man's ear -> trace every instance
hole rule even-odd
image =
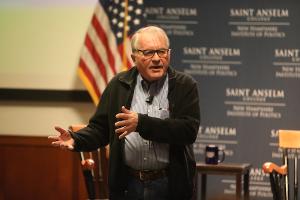
[[[136,59],[135,60],[135,55],[133,54],[131,54],[131,57],[132,59],[134,63]]]

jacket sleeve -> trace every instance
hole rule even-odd
[[[99,147],[106,146],[109,142],[109,133],[108,118],[109,98],[109,94],[110,88],[108,85],[107,87],[104,91],[101,97],[101,99],[98,105],[95,113],[91,118],[88,125],[84,128],[72,134],[73,139],[75,140],[75,144],[74,149],[76,151],[92,151],[98,149]]]
[[[177,83],[174,91],[174,95],[171,96],[169,100],[170,118],[165,119],[161,119],[147,116],[148,115],[139,114],[138,124],[137,128],[137,132],[145,139],[152,140],[158,142],[172,144],[191,144],[195,142],[197,135],[200,123],[200,116],[199,99],[197,83],[193,79],[189,78],[183,82],[185,83]]]

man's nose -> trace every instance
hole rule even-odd
[[[158,52],[155,52],[152,58],[153,61],[160,61],[160,56],[159,58]]]

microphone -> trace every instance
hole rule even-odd
[[[154,97],[154,95],[150,95],[146,98],[146,102],[149,104],[152,104]]]

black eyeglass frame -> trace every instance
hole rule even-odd
[[[135,49],[132,51],[137,52],[141,52],[144,57],[148,58],[152,58],[155,54],[155,53],[161,58],[166,58],[168,54],[168,52],[172,49],[163,49],[151,50],[145,49],[147,50]]]

